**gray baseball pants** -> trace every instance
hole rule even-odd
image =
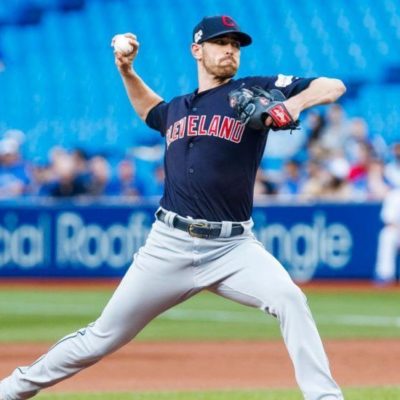
[[[303,293],[293,282],[284,268],[255,238],[251,231],[252,221],[244,223],[245,231],[241,236],[230,237],[230,222],[224,222],[220,238],[210,240],[192,237],[187,233],[172,227],[173,213],[169,213],[165,223],[159,221],[155,222],[144,246],[136,253],[132,264],[100,316],[95,322],[80,330],[63,338],[32,365],[18,368],[0,383],[0,400],[19,400],[31,398],[41,390],[69,377],[90,366],[130,341],[156,316],[189,298],[203,289],[207,289],[219,295],[248,306],[255,307],[278,318],[283,338],[294,366],[296,379],[306,400],[343,400],[343,395],[331,375],[327,358],[319,335]]]

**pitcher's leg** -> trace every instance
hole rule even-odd
[[[257,307],[277,317],[280,323],[281,331],[295,370],[296,379],[306,400],[333,400],[343,399],[340,389],[332,377],[327,358],[320,337],[308,306],[305,295],[301,291],[293,282],[280,263],[256,241],[238,246],[233,257],[229,257],[238,265],[237,271],[211,290],[222,296],[246,305]]]
[[[30,366],[17,368],[12,374],[0,382],[0,400],[19,400],[31,398],[40,390],[69,377],[100,360],[104,356],[114,351],[132,339],[145,325],[162,312],[190,296],[191,280],[185,278],[185,274],[179,274],[179,279],[175,276],[155,276],[146,272],[138,265],[134,264],[127,273],[97,321],[85,328],[63,338],[44,355]]]

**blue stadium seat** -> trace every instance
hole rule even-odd
[[[400,85],[386,85],[370,84],[361,89],[359,96],[356,102],[358,109],[358,114],[364,117],[368,122],[371,132],[375,134],[381,134],[389,144],[396,141],[400,141],[400,115],[398,103],[400,96]]]

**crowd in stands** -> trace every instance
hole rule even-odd
[[[256,195],[272,194],[279,198],[294,196],[307,200],[315,199],[331,201],[345,201],[382,200],[391,189],[400,187],[400,141],[388,145],[384,139],[384,135],[370,132],[364,119],[358,117],[348,118],[342,106],[336,103],[328,108],[325,114],[318,111],[310,111],[304,124],[303,141],[297,144],[292,150],[291,156],[269,169],[266,161],[267,167],[259,171],[257,178]],[[281,144],[287,154],[291,139],[286,137]]]
[[[370,133],[363,118],[348,118],[341,105],[335,104],[326,109],[310,111],[302,124],[302,130],[293,132],[290,137],[288,133],[276,132],[270,134],[265,155],[256,178],[255,193],[256,200],[263,200],[267,195],[277,199],[287,199],[293,197],[306,200],[341,201],[356,200],[382,200],[391,188],[400,188],[400,141],[389,145],[384,140],[382,135]],[[143,160],[140,151],[132,151],[115,161],[101,154],[91,154],[82,149],[66,149],[59,147],[52,148],[45,166],[23,158],[24,133],[17,130],[8,130],[1,135],[0,146],[0,199],[11,199],[27,196],[42,196],[58,198],[115,196],[137,200],[151,196],[162,196],[164,174],[162,160],[162,150],[152,151],[159,156]]]
[[[83,149],[68,150],[60,147],[55,147],[51,149],[48,162],[44,165],[34,163],[23,158],[21,150],[25,136],[21,131],[9,130],[0,142],[0,199],[7,199],[30,196],[62,198],[114,196],[119,196],[134,199],[151,196],[161,196],[163,188],[163,171],[161,162],[151,163],[151,168],[146,167],[144,173],[138,174],[134,157],[129,155],[120,159],[113,163],[106,157],[100,154],[90,155]]]

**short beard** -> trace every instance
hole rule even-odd
[[[234,64],[223,66],[209,65],[206,60],[203,60],[203,65],[205,69],[209,74],[214,76],[214,79],[218,81],[218,82],[222,82],[233,77],[236,73],[238,69],[238,67]]]

